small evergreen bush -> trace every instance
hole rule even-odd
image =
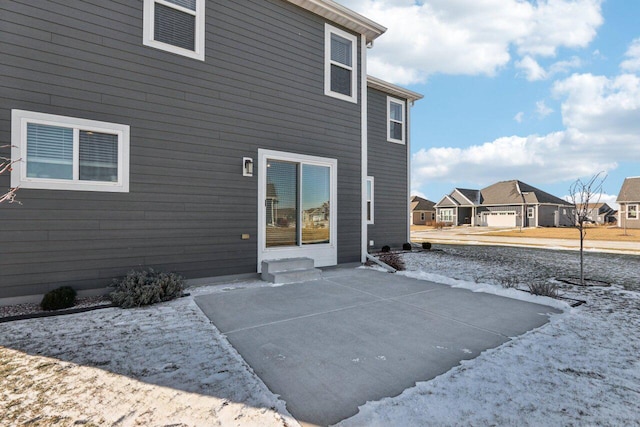
[[[403,246],[403,250],[406,251],[411,251],[412,249],[412,247],[410,243],[404,243]]]
[[[48,311],[62,309],[72,307],[75,303],[76,291],[70,287],[64,286],[53,290],[45,294],[40,304],[41,308]]]
[[[431,250],[432,245],[431,244],[430,242],[422,242],[422,248],[426,250]]]
[[[114,291],[110,293],[110,298],[115,305],[124,308],[130,308],[143,306],[171,300],[181,296],[184,288],[184,278],[174,273],[157,272],[150,268],[150,270],[132,271],[124,278],[120,280],[114,279],[113,283]]]
[[[384,245],[381,249],[381,252],[386,253],[386,252],[390,252],[390,247],[388,245]]]
[[[397,254],[389,252],[390,253],[384,253],[379,256],[379,260],[392,267],[399,271],[405,270],[405,265],[401,257]]]

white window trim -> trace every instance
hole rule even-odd
[[[528,207],[527,210],[527,218],[532,219],[535,217],[535,212],[533,207]]]
[[[351,34],[325,23],[325,95],[340,99],[354,103],[357,103],[358,90],[357,83],[358,70],[357,63],[357,38],[355,35]],[[353,64],[351,68],[351,79],[352,95],[348,96],[331,90],[331,65],[333,64],[349,69],[344,64],[335,62],[335,64],[331,59],[331,33],[352,41],[352,58]]]
[[[196,12],[164,0],[144,0],[143,37],[143,44],[152,47],[169,52],[180,55],[203,61],[205,60],[205,0],[196,0]],[[155,40],[154,37],[154,11],[156,2],[158,3],[195,16],[195,50],[193,51]]]
[[[367,183],[367,191],[369,182],[371,186],[371,199],[368,198],[368,194],[365,194],[366,202],[370,204],[371,208],[370,209],[370,218],[367,218],[367,224],[374,224],[375,219],[374,210],[374,202],[375,196],[374,191],[375,193],[374,177],[370,176],[369,175],[366,179]]]
[[[34,112],[14,109],[12,113],[12,159],[21,159],[13,165],[11,176],[11,186],[32,189],[66,190],[110,192],[129,192],[129,151],[130,127],[126,125]],[[26,161],[27,157],[27,123],[35,123],[53,126],[65,127],[74,129],[74,171],[79,167],[78,158],[78,129],[82,130],[113,134],[118,135],[118,177],[117,182],[83,181],[78,179],[75,171],[73,180],[39,178],[27,177]]]
[[[392,143],[405,144],[406,132],[406,102],[403,100],[387,96],[387,141]],[[402,121],[393,120],[394,122],[402,124],[402,139],[398,140],[398,139],[391,138],[390,132],[391,130],[391,102],[393,102],[402,105]]]
[[[442,208],[439,213],[439,217],[441,222],[453,222],[454,218],[454,209],[452,208]],[[447,214],[446,216],[444,215]]]
[[[636,220],[640,219],[640,215],[639,206],[638,204],[629,204],[627,205],[626,206],[626,219],[629,220]],[[635,208],[636,217],[634,218],[630,217],[629,215],[631,206],[634,206]]]

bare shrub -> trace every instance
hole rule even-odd
[[[405,270],[405,265],[403,260],[399,255],[394,253],[388,252],[389,253],[384,253],[379,256],[379,260],[399,271]]]
[[[545,281],[535,281],[528,284],[528,287],[531,294],[556,298],[559,296],[559,288],[556,284]]]
[[[500,279],[500,283],[503,288],[508,289],[512,289],[510,288],[516,289],[518,288],[519,282],[517,278],[512,276],[506,276],[508,277],[503,277]]]

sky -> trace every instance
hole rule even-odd
[[[368,52],[368,73],[425,95],[411,110],[412,193],[436,202],[455,187],[479,189],[499,181],[517,179],[560,197],[568,197],[570,185],[578,179],[585,181],[601,171],[605,176],[602,199],[616,208],[615,199],[625,177],[640,175],[640,0],[337,0],[342,4],[388,28]]]

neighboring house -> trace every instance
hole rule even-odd
[[[457,226],[462,225],[474,225],[496,227],[505,227],[568,226],[573,225],[573,217],[576,208],[570,203],[518,180],[511,180],[496,183],[481,190],[460,189],[456,188],[449,194],[443,197],[436,205],[437,217],[440,222]]]
[[[640,228],[640,177],[630,177],[625,179],[617,198],[616,202],[620,205],[619,214],[619,219],[618,223],[619,227],[628,228]]]
[[[599,224],[601,225],[615,223],[617,219],[616,220],[617,211],[612,208],[606,203],[601,202],[599,203],[591,203],[587,205],[587,214],[586,216],[588,221],[594,224]],[[577,204],[576,206],[578,212],[581,212],[583,208],[583,204]]]
[[[452,192],[445,196],[435,205],[436,209],[436,216],[438,221],[448,225],[477,225],[474,220],[476,209],[480,204],[480,191],[478,190],[455,188]]]
[[[430,225],[434,223],[436,219],[436,214],[435,203],[427,199],[422,198],[418,196],[412,196],[410,200],[411,214],[411,225]]]
[[[4,142],[12,141],[11,157],[22,159],[9,175],[0,176],[0,187],[19,186],[20,204],[0,204],[0,301],[32,300],[57,286],[68,285],[85,294],[103,288],[132,269],[147,267],[177,272],[190,279],[230,275],[256,275],[263,260],[296,257],[312,257],[317,267],[364,260],[371,240],[381,244],[400,244],[408,240],[408,204],[409,106],[422,96],[365,75],[367,51],[386,28],[330,0],[276,0],[225,2],[201,0],[148,0],[132,2],[74,2],[14,0],[0,4],[2,35],[0,102],[0,133]],[[2,148],[0,154],[8,157],[9,149]]]

